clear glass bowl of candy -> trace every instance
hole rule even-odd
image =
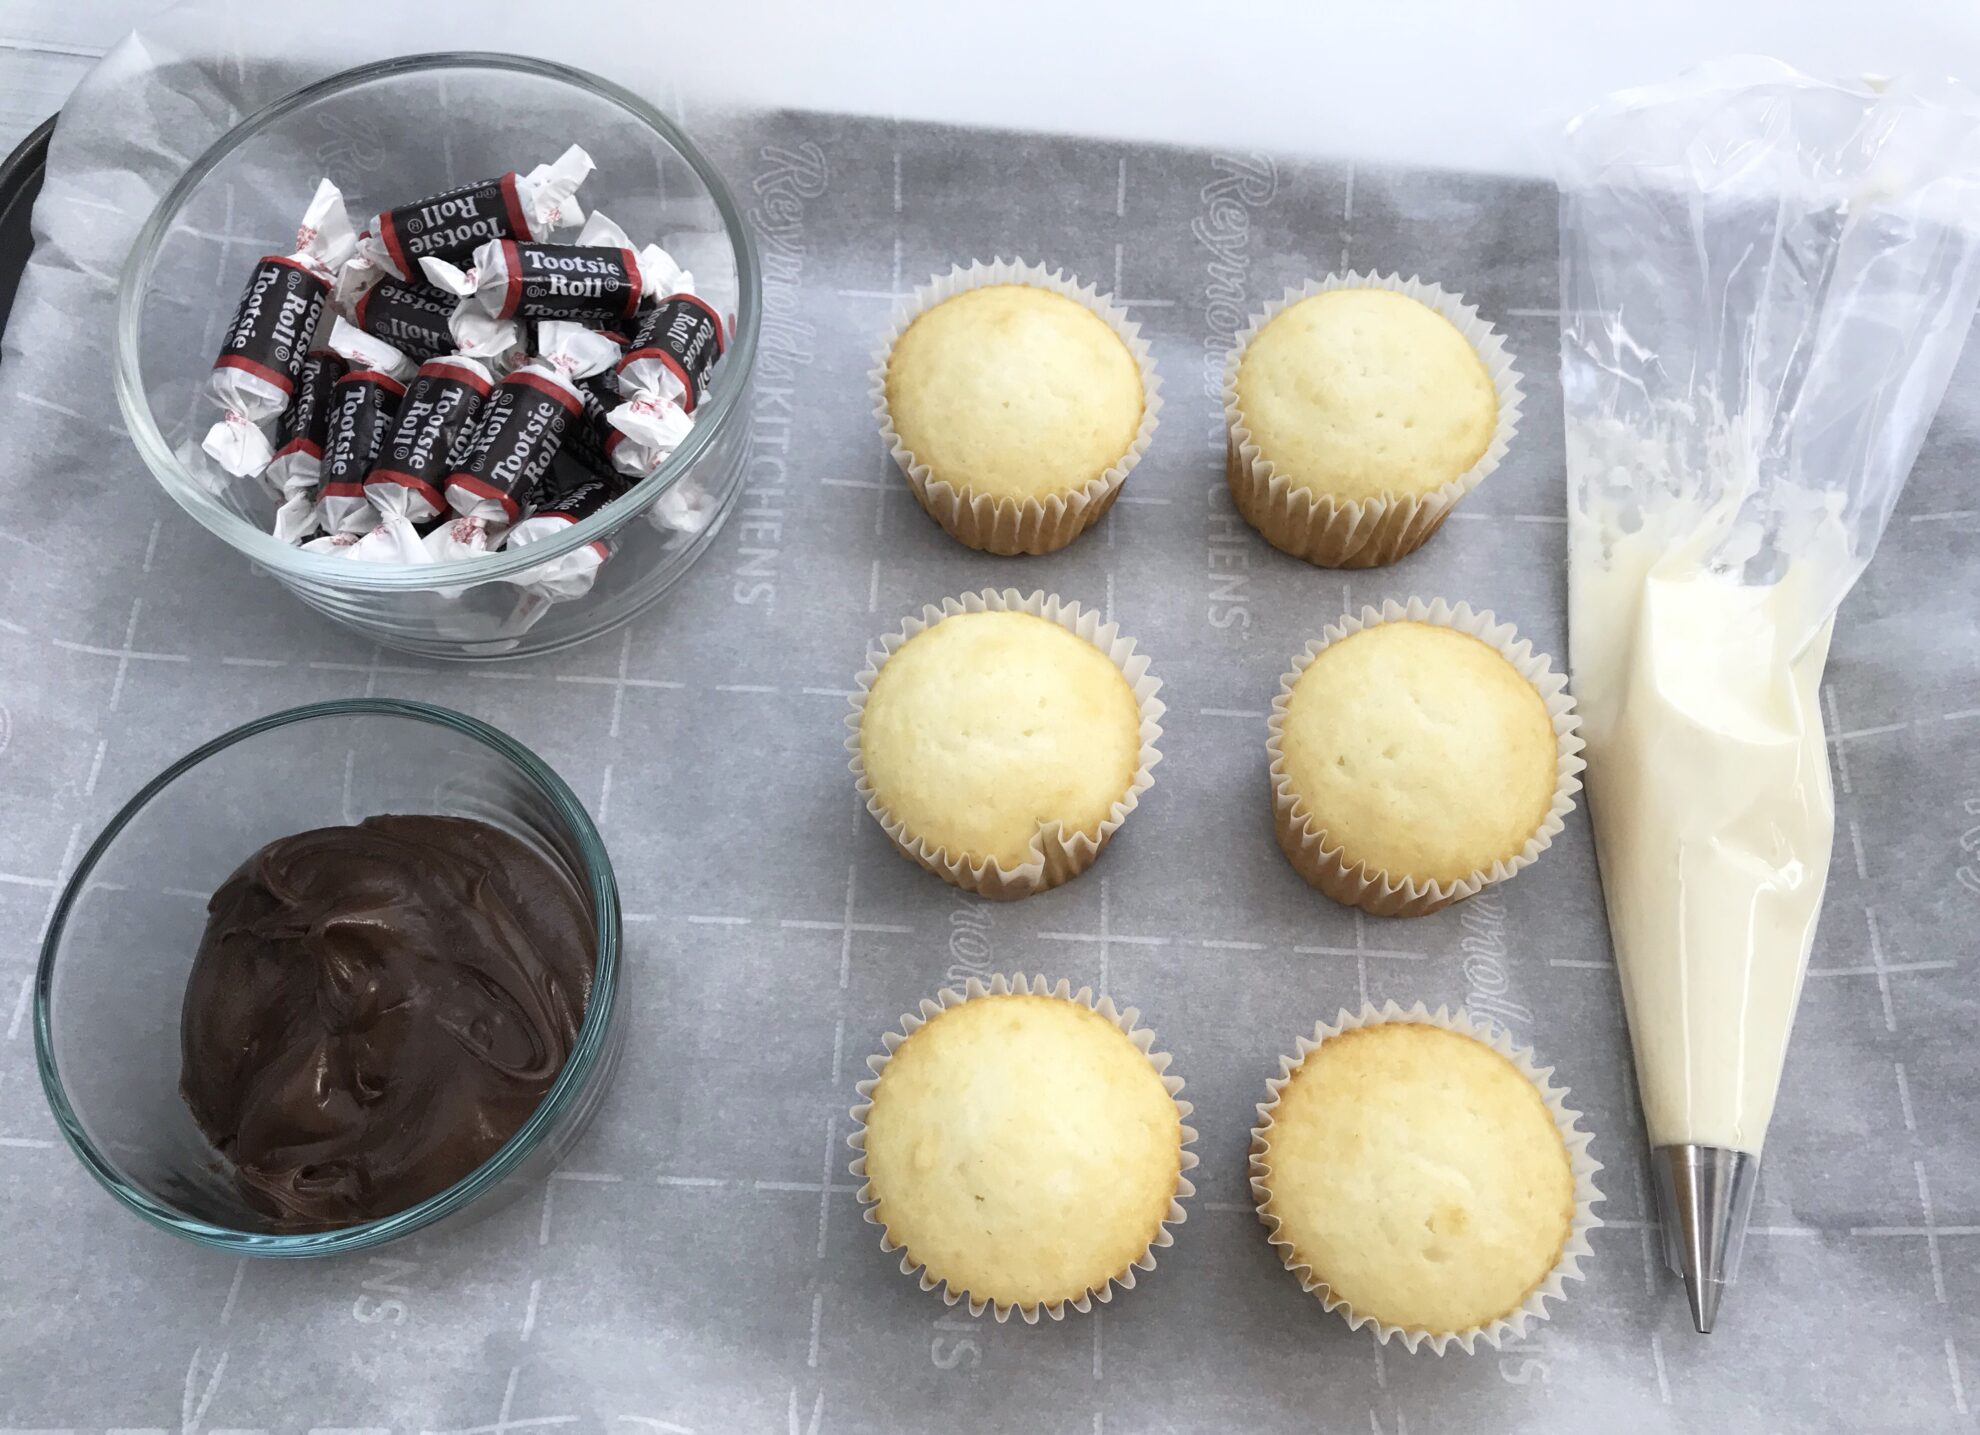
[[[185,511],[310,607],[381,645],[434,658],[491,659],[549,651],[604,634],[658,601],[707,547],[741,492],[746,440],[744,397],[754,367],[762,290],[750,233],[723,178],[688,137],[639,96],[577,70],[508,54],[428,54],[359,67],[303,89],[245,119],[201,157],[162,200],[138,237],[119,286],[116,388],[128,429],[147,466]]]

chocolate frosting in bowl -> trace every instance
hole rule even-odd
[[[533,1114],[572,1050],[591,988],[596,930],[579,891],[554,865],[512,836],[477,820],[391,814],[278,839],[248,858],[211,897],[206,930],[190,974],[183,1009],[181,1091],[201,1129],[233,1166],[244,1198],[282,1231],[328,1230],[388,1216],[442,1191],[486,1161]]]

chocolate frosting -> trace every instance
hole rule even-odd
[[[186,991],[182,1023],[182,1093],[200,1127],[233,1165],[244,1198],[286,1232],[331,1229],[394,1214],[452,1185],[490,1157],[533,1113],[570,1054],[590,992],[596,930],[579,892],[553,865],[514,837],[477,820],[390,814],[282,838],[257,851],[216,891]]]

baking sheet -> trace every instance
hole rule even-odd
[[[1486,897],[1418,921],[1360,920],[1300,884],[1272,844],[1263,717],[1288,656],[1343,609],[1421,593],[1490,607],[1558,657],[1566,643],[1553,194],[1543,186],[1294,157],[1352,137],[1289,137],[1286,155],[1219,154],[802,114],[722,115],[679,93],[665,50],[492,18],[410,17],[388,38],[243,5],[180,10],[113,54],[65,112],[0,370],[0,1409],[0,1427],[858,1432],[974,1427],[1076,1432],[1505,1429],[1965,1429],[1980,1361],[1980,1105],[1970,1099],[1980,940],[1980,359],[1967,356],[1874,566],[1841,615],[1825,695],[1835,741],[1839,834],[1829,894],[1739,1283],[1712,1338],[1691,1334],[1680,1289],[1655,1260],[1625,1035],[1583,815],[1535,867]],[[467,41],[591,65],[670,103],[745,197],[768,263],[764,367],[749,416],[759,467],[728,528],[662,611],[582,650],[493,669],[424,665],[356,642],[289,601],[177,510],[144,472],[118,422],[106,365],[114,277],[137,225],[174,173],[246,108],[348,62]],[[557,1179],[481,1222],[336,1263],[243,1263],[172,1240],[118,1210],[61,1145],[38,1089],[26,1003],[37,946],[63,877],[116,804],[193,743],[272,708],[350,693],[406,694],[471,711],[535,746],[589,802],[613,853],[629,914],[628,1056],[596,1126]],[[1606,1201],[1589,1279],[1517,1348],[1466,1359],[1386,1351],[1325,1313],[1278,1268],[1246,1200],[1244,1151],[1255,1102],[1298,1030],[1364,998],[1473,1003],[1554,1062],[1594,1131]],[[1199,1195],[1157,1271],[1096,1316],[1030,1327],[974,1321],[903,1279],[859,1214],[845,1146],[853,1082],[897,1015],[952,977],[1020,968],[1099,985],[1143,1010],[1196,1102]],[[1019,906],[981,905],[903,862],[853,801],[840,718],[866,643],[925,602],[985,585],[1043,588],[1105,608],[1152,654],[1169,708],[1157,783],[1092,873]],[[1426,548],[1388,570],[1330,574],[1273,553],[1230,510],[1215,383],[1228,337],[1284,287],[1343,264],[1423,274],[1476,300],[1508,336],[1530,395],[1509,459]],[[918,512],[882,450],[864,399],[870,348],[895,295],[955,261],[1004,254],[1059,262],[1131,303],[1165,378],[1161,431],[1112,514],[1068,551],[998,560],[957,548]]]
[[[46,162],[48,139],[55,121],[52,116],[33,129],[0,163],[0,333],[4,333],[13,293],[32,248],[31,220],[33,201],[38,194]]]

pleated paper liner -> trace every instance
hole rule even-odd
[[[954,538],[972,548],[998,555],[1051,553],[1069,544],[1110,509],[1126,478],[1146,452],[1154,434],[1161,405],[1160,382],[1149,345],[1121,305],[1060,271],[1021,260],[996,260],[957,267],[922,286],[898,308],[869,373],[873,412],[892,456],[922,507]],[[1143,394],[1143,416],[1128,450],[1112,465],[1075,492],[1022,500],[979,494],[940,479],[908,449],[894,425],[887,397],[887,375],[893,345],[922,312],[968,289],[1004,284],[1034,286],[1075,301],[1105,321],[1120,337],[1139,369]]]
[[[1276,548],[1322,567],[1365,568],[1394,562],[1427,541],[1455,505],[1500,464],[1514,436],[1522,402],[1521,382],[1503,338],[1461,296],[1416,278],[1353,272],[1329,275],[1292,289],[1253,319],[1227,357],[1222,389],[1228,441],[1226,478],[1236,508]],[[1483,456],[1468,470],[1429,493],[1355,501],[1317,494],[1288,480],[1261,451],[1238,405],[1237,378],[1244,352],[1257,333],[1282,310],[1313,295],[1339,289],[1381,289],[1401,294],[1427,305],[1452,323],[1483,360],[1498,397],[1498,423]]]
[[[1389,599],[1380,610],[1366,605],[1359,615],[1342,616],[1295,657],[1271,706],[1267,745],[1277,841],[1288,860],[1304,879],[1334,900],[1378,916],[1424,915],[1507,879],[1538,859],[1563,827],[1582,783],[1580,721],[1563,675],[1554,671],[1549,658],[1488,611],[1476,612],[1467,604],[1411,597],[1406,606]],[[1471,634],[1497,650],[1542,697],[1556,739],[1556,786],[1547,815],[1517,853],[1454,882],[1423,882],[1348,862],[1316,813],[1299,814],[1282,752],[1283,723],[1294,685],[1315,659],[1331,644],[1372,625],[1403,620],[1430,623]]]
[[[1153,1050],[1154,1031],[1137,1025],[1137,1008],[1117,1008],[1111,998],[1082,987],[1076,994],[1064,978],[1051,985],[1044,977],[996,974],[988,983],[971,976],[962,992],[948,987],[920,1003],[918,1012],[902,1015],[899,1032],[889,1031],[883,1035],[884,1053],[867,1058],[873,1076],[856,1084],[861,1103],[852,1109],[854,1129],[847,1143],[860,1153],[848,1168],[863,1183],[858,1193],[867,1223],[882,1227],[881,1249],[886,1252],[902,1251],[900,1270],[916,1278],[924,1291],[940,1289],[944,1302],[952,1306],[965,1301],[972,1317],[989,1311],[1002,1323],[1015,1309],[1027,1323],[1035,1324],[1042,1314],[1061,1321],[1069,1309],[1088,1314],[1095,1303],[1109,1304],[1116,1289],[1134,1289],[1137,1273],[1155,1269],[1155,1252],[1173,1245],[1172,1227],[1181,1225],[1187,1216],[1181,1202],[1196,1195],[1187,1173],[1198,1165],[1198,1157],[1188,1149],[1198,1134],[1188,1123],[1193,1104],[1180,1098],[1183,1079],[1169,1073],[1171,1055]],[[956,1289],[930,1275],[904,1247],[890,1239],[877,1213],[879,1199],[867,1178],[865,1151],[866,1118],[872,1107],[871,1095],[897,1047],[943,1010],[989,995],[1015,994],[1053,997],[1082,1004],[1117,1026],[1148,1059],[1177,1108],[1181,1122],[1181,1151],[1176,1190],[1151,1242],[1129,1266],[1073,1298],[1032,1304],[1000,1303]]]
[[[905,618],[899,631],[882,639],[877,650],[869,651],[864,669],[856,676],[846,743],[858,793],[888,836],[906,856],[956,886],[994,900],[1016,900],[1057,886],[1087,870],[1151,785],[1165,706],[1156,696],[1162,682],[1150,674],[1148,657],[1136,653],[1134,640],[1120,636],[1117,625],[1103,622],[1098,612],[1041,591],[1026,596],[1013,589],[988,589],[925,606],[919,617]],[[987,611],[1019,611],[1054,622],[1100,650],[1119,668],[1133,692],[1140,715],[1140,754],[1132,782],[1095,833],[1065,833],[1056,825],[1042,829],[1034,836],[1032,859],[1015,868],[1005,868],[992,857],[975,863],[915,835],[879,801],[865,770],[860,747],[860,725],[868,695],[884,664],[903,644],[939,621],[959,614]]]
[[[1266,1083],[1270,1099],[1256,1107],[1259,1122],[1252,1130],[1249,1162],[1251,1191],[1272,1245],[1303,1288],[1356,1329],[1372,1325],[1380,1344],[1398,1338],[1412,1354],[1427,1342],[1439,1356],[1453,1343],[1471,1355],[1479,1343],[1498,1349],[1504,1339],[1523,1339],[1532,1325],[1549,1320],[1548,1302],[1566,1299],[1564,1281],[1584,1279],[1580,1262],[1593,1256],[1587,1233],[1604,1224],[1592,1207],[1604,1198],[1592,1179],[1603,1167],[1590,1153],[1591,1134],[1578,1128],[1580,1113],[1565,1105],[1569,1091],[1552,1080],[1553,1068],[1536,1066],[1532,1049],[1514,1046],[1508,1034],[1492,1022],[1472,1018],[1462,1009],[1429,1011],[1420,1001],[1406,1010],[1391,1000],[1378,1009],[1366,1003],[1356,1015],[1341,1009],[1333,1023],[1317,1023],[1312,1037],[1300,1036],[1294,1055],[1280,1057],[1280,1074]],[[1574,1213],[1567,1238],[1552,1269],[1515,1309],[1488,1322],[1458,1331],[1439,1332],[1397,1326],[1360,1312],[1337,1296],[1309,1266],[1295,1263],[1290,1242],[1279,1238],[1279,1221],[1264,1211],[1269,1198],[1265,1183],[1271,1174],[1270,1136],[1279,1099],[1290,1078],[1313,1050],[1344,1031],[1388,1022],[1405,1022],[1434,1026],[1477,1039],[1507,1058],[1539,1091],[1563,1140],[1574,1182]]]

